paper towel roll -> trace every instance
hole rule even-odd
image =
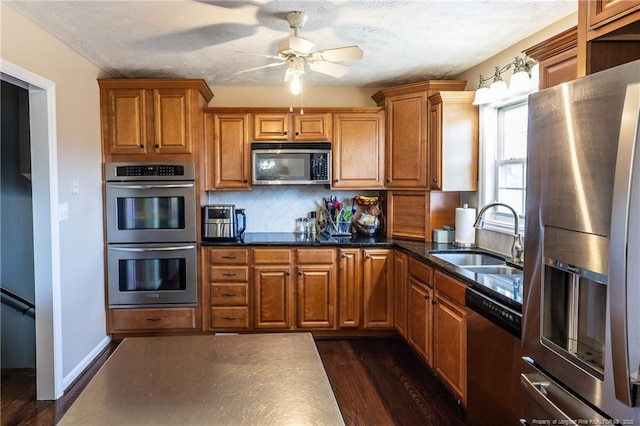
[[[470,208],[456,208],[455,223],[455,243],[466,245],[471,245],[475,244],[475,228],[473,227],[476,216],[476,209]]]

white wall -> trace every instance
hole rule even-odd
[[[102,223],[101,147],[99,113],[99,93],[96,79],[109,76],[2,2],[0,11],[1,25],[1,54],[3,59],[55,83],[56,87],[56,112],[57,124],[59,202],[69,204],[69,220],[60,223],[62,331],[63,376],[66,384],[73,379],[90,356],[106,340]],[[72,195],[72,178],[79,179],[80,189],[79,195]]]

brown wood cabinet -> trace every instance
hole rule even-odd
[[[123,79],[99,79],[101,110],[101,120],[104,161],[133,161],[150,160],[156,158],[166,160],[169,155],[177,161],[194,161],[203,131],[203,109],[213,96],[204,80]]]
[[[331,113],[306,113],[302,115],[298,113],[279,112],[267,113],[254,113],[253,119],[254,125],[253,140],[258,141],[279,141],[283,142],[292,141],[331,141]]]
[[[440,91],[428,98],[428,105],[429,117],[428,121],[429,171],[429,186],[431,190],[450,191],[476,191],[478,179],[478,106],[472,104],[475,95],[474,91]]]
[[[108,313],[108,333],[155,332],[180,331],[196,331],[197,327],[197,320],[198,316],[195,308],[183,307],[185,308],[134,308],[110,309]]]
[[[540,90],[573,80],[577,78],[577,25],[528,49],[524,50],[525,54],[539,62],[539,79],[538,86]]]
[[[202,249],[202,267],[203,299],[208,307],[208,312],[204,313],[204,329],[219,330],[247,330],[251,328],[251,322],[249,258],[249,251],[245,248],[233,248],[227,247],[211,248],[207,247]]]
[[[332,188],[337,189],[382,189],[384,185],[384,115],[383,111],[373,112],[333,113],[333,148],[332,153],[333,159]]]
[[[640,42],[637,37],[640,32],[640,0],[593,0],[591,1],[579,1],[578,6],[577,73],[579,77],[629,62],[640,59]]]
[[[427,98],[440,90],[464,90],[467,81],[443,80],[433,80],[424,82],[410,84],[382,90],[371,96],[378,106],[384,106],[386,111],[386,134],[385,141],[386,145],[385,186],[390,189],[428,189],[428,167],[427,128]]]
[[[435,290],[433,312],[433,368],[436,373],[460,400],[462,404],[466,407],[467,377],[467,334],[465,300],[466,285],[440,270],[435,270],[434,275]]]
[[[363,272],[362,255],[362,250],[358,248],[340,248],[338,254],[338,287],[339,309],[339,317],[338,326],[341,328],[360,328],[362,325],[363,285],[362,276]]]
[[[335,249],[254,248],[253,253],[253,284],[255,291],[255,329],[330,329],[335,327],[337,297],[335,269]]]
[[[433,310],[434,294],[432,277],[433,275],[433,268],[412,258],[409,258],[408,267],[408,320],[407,341],[422,358],[427,365],[433,366]]]
[[[363,295],[364,299],[363,310],[363,328],[379,328],[392,329],[394,326],[394,311],[393,298],[394,294],[393,281],[393,265],[392,256],[393,250],[389,249],[363,249]]]
[[[250,135],[251,117],[250,113],[234,112],[217,112],[208,108],[205,112],[205,143],[206,175],[205,190],[214,190],[227,189],[242,190],[251,188],[251,166]]]
[[[438,229],[445,225],[455,225],[455,208],[460,206],[460,192],[422,191],[387,191],[387,235],[391,237],[407,237],[431,241],[433,237],[433,230]]]
[[[394,277],[393,281],[394,291],[394,325],[397,332],[402,336],[407,338],[407,317],[408,309],[407,304],[408,294],[408,283],[407,279],[408,275],[408,255],[399,251],[394,251],[394,265],[393,269]]]

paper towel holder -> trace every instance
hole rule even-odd
[[[456,208],[456,238],[453,244],[454,247],[463,248],[472,248],[476,247],[475,240],[475,236],[472,238],[461,237],[460,239],[464,241],[459,241],[457,232],[459,224],[458,223],[458,214],[460,211],[464,211],[474,215],[476,209],[468,209],[468,204],[464,203],[461,208]],[[476,229],[472,228],[474,231]],[[473,211],[473,213],[470,212]]]
[[[463,248],[475,248],[477,244],[473,243],[467,243],[455,241],[453,243],[454,247]]]

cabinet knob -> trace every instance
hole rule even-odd
[[[159,144],[155,144],[155,148],[160,148]]]
[[[389,183],[392,181],[390,179],[386,179],[386,182]]]
[[[430,298],[431,297],[427,294],[424,296],[425,300],[429,300]]]
[[[438,179],[437,178],[433,178],[432,181],[433,183],[437,183],[438,181]]]
[[[432,301],[432,305],[436,305],[437,303],[435,299],[433,300]]]
[[[342,258],[346,258],[347,256],[344,252],[341,256]]]
[[[284,130],[283,135],[287,135],[288,133],[289,132],[285,131]]]
[[[244,178],[243,183],[248,183],[248,181],[249,180],[245,179]]]
[[[290,271],[286,271],[286,275],[289,276],[291,275]]]
[[[334,183],[338,183],[339,181],[339,179],[335,179],[334,182]]]
[[[298,136],[299,134],[299,132],[295,132],[295,135]]]
[[[302,276],[303,274],[302,270],[301,272],[300,270],[298,273],[298,276]]]
[[[365,257],[365,259],[369,260],[370,258],[371,260],[371,256],[367,254]]]
[[[140,148],[144,148],[144,145],[142,144],[140,144]]]

